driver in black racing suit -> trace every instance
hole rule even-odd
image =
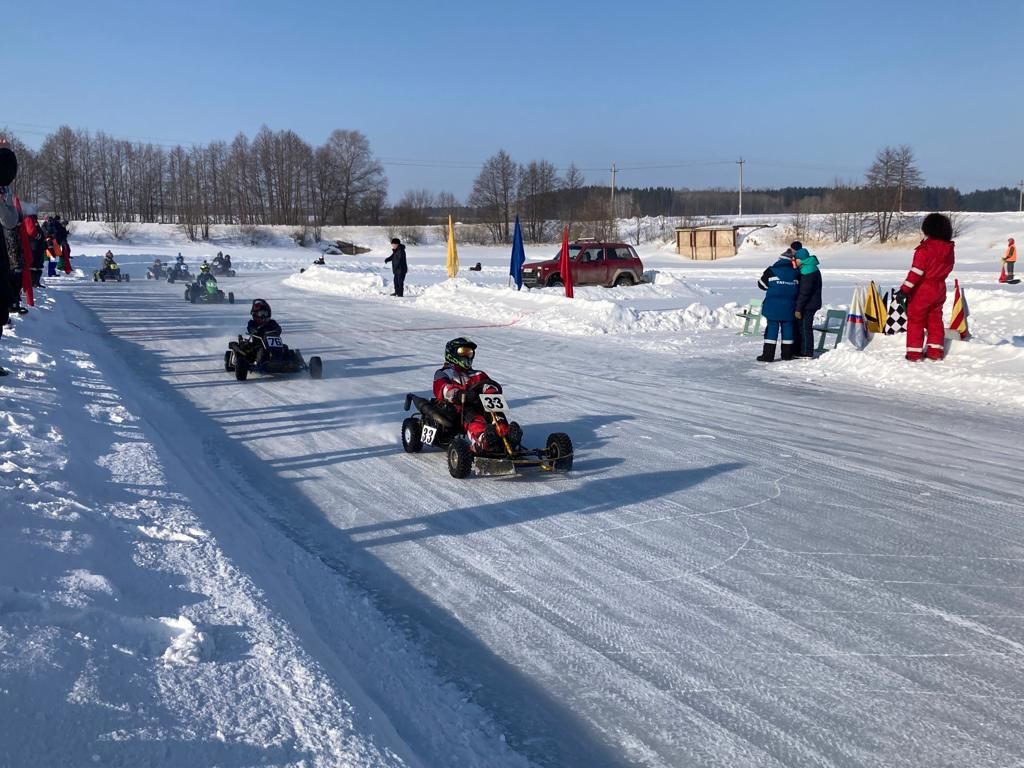
[[[280,336],[282,329],[278,322],[272,319],[272,313],[270,305],[266,300],[258,298],[253,301],[250,312],[251,318],[247,325],[247,332],[251,338],[241,346],[247,355],[252,356],[255,352],[255,364],[259,364],[267,350],[266,346],[255,341],[255,337],[266,341],[267,336]]]

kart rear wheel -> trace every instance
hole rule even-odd
[[[224,353],[224,363],[225,371],[229,372],[233,371],[235,367],[232,362],[233,351],[229,350]]]
[[[402,442],[405,452],[410,453],[416,453],[421,451],[422,447],[422,423],[417,419],[412,417],[408,417],[403,421],[402,428]]]
[[[309,361],[309,372],[312,379],[321,379],[323,375],[323,366],[321,358],[318,356],[312,356]]]
[[[124,281],[126,282],[130,282],[130,274],[127,274],[127,272],[124,276]]]
[[[244,358],[236,355],[234,361],[234,370],[236,381],[246,381],[249,369],[248,361]]]
[[[573,462],[573,447],[570,437],[564,433],[553,433],[548,436],[546,447],[546,456],[551,463],[553,469],[560,471],[567,471],[571,470]]]
[[[473,456],[467,441],[463,439],[456,439],[450,444],[447,454],[449,472],[452,477],[461,479],[467,477],[470,473],[472,468]]]
[[[227,295],[229,304],[234,304],[235,302],[234,292],[229,292]]]

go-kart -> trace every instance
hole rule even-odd
[[[156,280],[165,279],[169,273],[167,268],[162,264],[158,265],[154,264],[147,269],[146,280],[152,279]]]
[[[415,405],[418,413],[404,419],[402,426],[402,442],[404,450],[409,453],[419,453],[426,444],[446,451],[449,474],[454,478],[466,478],[474,468],[480,475],[511,475],[524,468],[538,468],[544,471],[568,472],[573,465],[573,447],[570,437],[564,433],[550,433],[544,449],[528,449],[515,441],[515,433],[522,431],[509,419],[507,402],[503,394],[482,393],[480,387],[467,391],[461,416],[452,404],[410,393],[405,396],[404,409],[409,412],[411,405]],[[471,443],[465,429],[467,420],[481,412],[502,443],[498,451],[489,451]]]
[[[191,280],[192,276],[186,263],[180,262],[176,262],[167,269],[167,279],[168,283],[173,283],[177,280]]]
[[[323,368],[320,356],[312,356],[307,364],[298,349],[291,349],[285,345],[279,335],[269,334],[265,337],[255,336],[244,337],[239,335],[237,341],[229,341],[229,348],[224,355],[224,366],[226,372],[234,372],[236,380],[245,382],[250,372],[265,374],[289,374],[307,370],[312,379],[322,379]]]
[[[109,281],[126,282],[130,281],[130,275],[126,273],[122,273],[119,266],[114,262],[110,262],[94,272],[93,277],[94,282],[104,282]]]
[[[210,272],[215,276],[223,276],[232,277],[236,276],[236,272],[232,267],[230,261],[225,261],[219,262],[215,259],[210,266]]]
[[[212,279],[208,279],[205,283],[197,281],[187,286],[184,294],[185,300],[193,304],[202,303],[207,304],[228,302],[230,304],[234,304],[234,296],[233,292],[226,293],[218,288],[216,280]]]

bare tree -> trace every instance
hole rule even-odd
[[[337,182],[338,201],[336,208],[336,215],[342,225],[348,225],[354,212],[362,208],[372,210],[382,195],[386,196],[387,182],[382,166],[372,153],[369,142],[365,135],[358,131],[338,129],[332,132],[326,144],[326,149],[331,155],[331,163],[338,175]]]
[[[556,193],[561,183],[554,166],[546,161],[533,161],[522,169],[519,184],[519,198],[524,215],[527,239],[533,242],[544,242],[547,238],[546,223],[555,218]]]
[[[436,200],[434,194],[426,189],[407,190],[391,211],[391,219],[392,223],[400,226],[421,225],[428,223],[431,211],[436,206]]]
[[[880,242],[884,243],[899,233],[902,227],[902,208],[905,191],[920,187],[924,179],[915,164],[912,150],[906,144],[897,148],[886,147],[878,152],[866,175],[866,189],[868,193],[876,235]]]
[[[496,154],[487,160],[475,180],[468,204],[479,209],[496,242],[511,242],[511,220],[522,170],[503,149]]]
[[[585,185],[585,179],[583,174],[572,162],[567,169],[562,184],[564,207],[561,216],[564,225],[571,230],[573,226],[576,214],[582,204],[581,193]]]

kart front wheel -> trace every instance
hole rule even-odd
[[[468,442],[462,439],[456,439],[449,446],[447,455],[449,472],[452,477],[461,479],[467,477],[470,473],[472,468],[473,456]]]
[[[232,358],[233,354],[231,350],[227,350],[224,355],[224,363],[225,371],[229,372],[233,371],[235,367],[232,362]]]
[[[229,292],[227,295],[229,304],[234,304],[235,302],[234,292]]]
[[[567,471],[571,470],[573,462],[573,447],[570,437],[564,433],[553,433],[548,436],[546,447],[546,457],[550,461],[552,469],[560,471]]]
[[[249,369],[248,361],[244,358],[236,355],[234,361],[234,370],[236,381],[246,381]]]
[[[422,424],[417,418],[409,417],[403,420],[402,429],[402,442],[405,452],[410,453],[418,453],[422,448]]]
[[[321,379],[323,376],[323,366],[321,358],[318,356],[312,356],[309,361],[309,372],[312,379]]]

